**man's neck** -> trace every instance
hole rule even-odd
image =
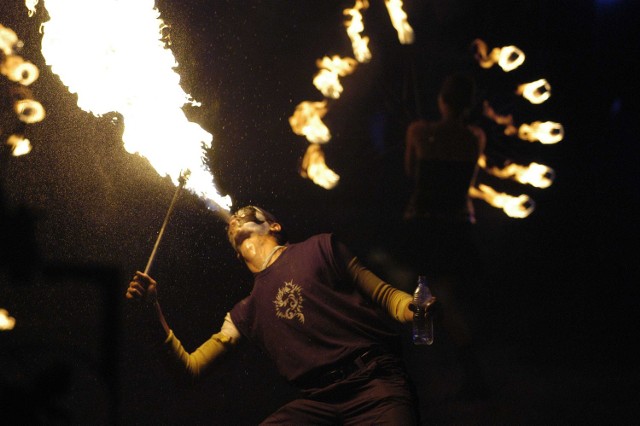
[[[257,273],[262,271],[277,259],[281,250],[277,249],[280,247],[275,239],[271,236],[264,236],[260,240],[255,257],[249,262],[247,264],[252,273]]]
[[[270,266],[277,259],[284,248],[284,246],[279,245],[275,245],[269,252],[264,259],[264,260],[259,270],[263,270]]]

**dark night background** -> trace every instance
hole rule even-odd
[[[325,147],[327,164],[342,177],[338,186],[329,192],[298,176],[297,168],[308,142],[292,132],[287,120],[300,101],[323,99],[312,84],[316,59],[328,54],[352,55],[343,24],[343,9],[354,6],[352,1],[268,1],[158,0],[157,5],[169,26],[184,90],[204,105],[187,113],[214,136],[212,162],[218,186],[232,197],[235,207],[254,202],[275,213],[296,242],[317,232],[337,231],[378,275],[410,292],[416,278],[406,271],[396,229],[410,189],[402,173],[404,128],[416,116],[436,117],[435,98],[441,79],[450,71],[468,70],[477,77],[480,97],[522,122],[553,120],[563,124],[566,135],[560,144],[546,146],[507,139],[488,125],[489,153],[525,164],[534,161],[553,167],[557,177],[551,188],[539,189],[480,176],[498,190],[515,195],[526,193],[536,201],[536,209],[527,219],[514,219],[476,199],[478,229],[487,277],[468,291],[469,305],[481,342],[481,361],[492,391],[487,400],[464,402],[453,399],[460,376],[445,335],[429,348],[406,347],[406,363],[419,391],[424,424],[636,424],[639,412],[640,381],[635,347],[638,343],[638,169],[638,12],[634,0],[603,1],[407,0],[404,5],[417,38],[412,46],[399,45],[382,0],[373,0],[363,17],[373,59],[342,80],[346,90],[324,118],[334,137]],[[155,355],[148,331],[153,322],[123,299],[129,276],[144,268],[175,189],[168,180],[157,175],[144,159],[124,152],[120,128],[107,116],[98,118],[78,109],[74,98],[45,64],[39,49],[43,8],[31,19],[21,0],[1,0],[0,24],[13,29],[25,44],[20,54],[37,65],[42,73],[31,89],[48,112],[45,120],[27,128],[34,150],[24,157],[10,157],[5,149],[0,160],[2,231],[0,274],[0,305],[16,319],[15,329],[0,333],[0,424],[255,424],[294,395],[257,350],[245,345],[214,374],[192,388],[176,386]],[[225,312],[250,290],[251,277],[227,244],[222,222],[195,197],[185,192],[180,198],[151,272],[161,285],[161,297],[167,319],[185,346],[192,350],[220,326]],[[498,68],[481,69],[471,57],[470,42],[477,37],[493,47],[515,44],[528,55],[524,65],[507,75]],[[514,85],[544,77],[552,84],[551,100],[535,107],[512,94]]]

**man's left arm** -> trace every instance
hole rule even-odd
[[[337,256],[346,269],[346,272],[358,289],[375,303],[382,307],[391,317],[402,323],[413,322],[413,312],[410,307],[413,297],[409,294],[392,286],[381,279],[359,262],[358,258],[352,254],[344,244],[334,241],[334,248]]]
[[[347,268],[349,275],[353,278],[354,282],[359,289],[375,303],[382,307],[393,318],[402,323],[413,322],[413,311],[410,309],[413,298],[410,294],[398,289],[387,283],[378,277],[372,272],[361,264],[355,256],[349,263]]]

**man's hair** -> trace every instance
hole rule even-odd
[[[278,223],[282,226],[280,231],[270,231],[270,234],[275,237],[279,245],[285,244],[288,240],[287,234],[282,225],[273,214],[259,207],[251,205],[247,205],[237,210],[234,215],[244,223],[249,222],[253,222],[259,224],[265,223],[266,222],[270,224],[274,223]]]
[[[462,73],[455,73],[446,77],[441,87],[440,94],[443,100],[456,114],[460,114],[473,105],[476,89],[474,80],[470,75]]]

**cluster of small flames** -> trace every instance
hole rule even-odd
[[[329,101],[340,97],[344,89],[339,78],[353,74],[358,64],[370,62],[372,56],[368,46],[369,38],[363,35],[364,27],[362,12],[369,7],[368,0],[356,0],[353,7],[344,10],[346,32],[350,40],[354,57],[326,56],[316,61],[318,71],[314,77],[313,84],[325,98],[321,101],[304,101],[298,104],[289,122],[294,133],[305,137],[309,143],[300,168],[300,175],[305,178],[326,189],[333,189],[339,181],[339,176],[327,166],[321,145],[331,141],[331,132],[322,120],[328,111]],[[403,4],[401,0],[384,0],[393,25],[397,32],[399,41],[403,44],[409,44],[413,42],[414,36],[413,30],[407,20],[407,15],[402,8]]]
[[[0,124],[0,136],[9,147],[13,156],[21,156],[29,153],[32,148],[30,141],[25,136],[25,126],[42,121],[45,117],[45,110],[41,103],[34,99],[29,86],[39,78],[39,70],[34,64],[26,60],[17,53],[23,44],[13,30],[0,24],[0,72],[8,81],[6,88],[0,95],[3,118]],[[5,117],[5,113],[12,116],[11,118]]]
[[[316,61],[318,71],[314,77],[313,84],[324,97],[322,101],[306,101],[299,103],[289,121],[294,133],[305,137],[309,143],[300,167],[300,175],[311,180],[316,184],[326,189],[335,188],[340,176],[327,166],[322,146],[331,140],[331,132],[322,120],[328,112],[329,102],[339,98],[344,89],[339,79],[353,73],[359,64],[369,62],[372,55],[368,47],[369,37],[363,36],[364,26],[361,11],[368,9],[367,0],[356,0],[354,7],[344,10],[346,32],[350,39],[354,57],[326,56]],[[564,130],[561,124],[549,121],[538,121],[516,125],[511,115],[498,115],[486,100],[484,106],[484,115],[498,124],[504,126],[504,133],[509,136],[515,136],[524,141],[545,144],[555,144],[564,138]],[[483,155],[478,160],[478,165],[491,175],[504,179],[510,179],[539,188],[545,188],[551,185],[556,173],[547,166],[536,163],[521,165],[509,162],[502,168],[488,165],[487,157]],[[468,189],[471,197],[481,199],[493,206],[502,209],[509,217],[526,218],[535,208],[535,202],[526,194],[515,196],[498,192],[486,184],[479,184]],[[484,40],[476,39],[473,43],[476,58],[480,66],[486,69],[498,65],[505,73],[520,67],[525,61],[525,54],[515,46],[506,46],[489,50]],[[401,1],[385,0],[386,5],[394,27],[402,44],[413,43],[414,35]],[[542,78],[535,81],[518,85],[513,92],[537,106],[551,97],[551,87],[546,79]]]
[[[489,103],[485,101],[483,107],[484,115],[499,125],[504,126],[504,135],[517,137],[522,140],[533,143],[552,144],[560,142],[564,136],[564,130],[561,124],[548,121],[542,122],[524,123],[517,126],[514,122],[512,115],[500,115],[496,113]],[[533,162],[526,166],[509,162],[502,168],[488,165],[487,157],[483,155],[478,160],[478,165],[491,175],[504,179],[509,179],[539,188],[546,188],[551,185],[555,176],[554,170],[545,165]],[[535,202],[526,194],[515,196],[498,192],[486,184],[478,184],[477,187],[471,187],[469,193],[471,197],[484,200],[491,205],[502,209],[509,217],[520,218],[528,217],[535,207]],[[490,52],[484,41],[477,39],[472,43],[475,50],[475,56],[480,66],[485,69],[490,68],[497,64],[504,72],[509,72],[517,68],[525,62],[525,54],[515,46],[507,46],[500,48],[493,48]],[[543,78],[532,82],[518,85],[513,92],[535,105],[541,104],[551,97],[551,85]]]
[[[7,80],[7,84],[2,84],[3,91],[0,95],[0,136],[8,146],[12,156],[20,156],[30,153],[32,148],[31,143],[24,135],[26,125],[42,121],[45,117],[45,110],[39,102],[33,99],[33,95],[28,87],[39,77],[39,70],[35,65],[25,59],[17,53],[22,46],[22,42],[13,30],[0,24],[0,73]],[[15,327],[16,320],[9,313],[6,309],[0,308],[0,332],[11,330]]]

